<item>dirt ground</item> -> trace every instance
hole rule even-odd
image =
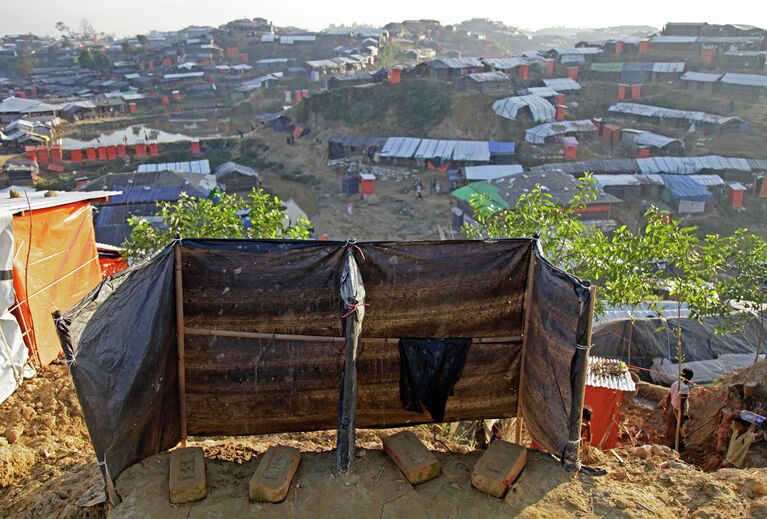
[[[670,449],[656,445],[617,448],[610,454],[590,449],[583,458],[587,465],[605,468],[609,473],[601,477],[568,474],[552,456],[530,450],[527,467],[505,499],[495,499],[475,491],[470,484],[470,471],[482,452],[436,436],[433,429],[418,427],[413,429],[442,464],[444,474],[432,481],[412,488],[381,450],[381,438],[394,431],[359,430],[357,442],[360,452],[349,475],[340,478],[334,471],[335,431],[234,438],[193,438],[189,444],[203,446],[208,460],[209,497],[192,505],[174,506],[167,501],[168,453],[157,454],[126,470],[115,482],[122,501],[114,510],[103,504],[83,509],[77,503],[88,490],[99,487],[100,477],[66,366],[52,364],[0,406],[0,422],[6,427],[0,439],[0,517],[106,518],[161,517],[173,518],[234,517],[257,514],[262,517],[511,517],[534,518],[561,517],[755,517],[767,517],[767,468],[738,470],[726,469],[707,474],[677,458]],[[295,446],[302,451],[302,462],[286,501],[277,505],[251,504],[247,498],[247,483],[261,455],[271,444]],[[642,440],[636,432],[646,425],[630,407],[623,424],[626,439]]]
[[[407,171],[410,177],[401,181],[383,178],[378,179],[375,184],[376,195],[363,200],[359,195],[349,196],[341,194],[341,179],[335,169],[327,166],[327,145],[323,137],[323,144],[313,144],[312,135],[296,141],[296,145],[286,145],[285,134],[259,129],[248,135],[262,140],[268,145],[270,160],[283,164],[283,171],[298,171],[316,178],[317,183],[311,186],[285,180],[280,174],[268,171],[260,171],[266,189],[273,190],[281,199],[293,198],[307,211],[318,236],[325,234],[332,240],[343,240],[353,237],[359,240],[436,240],[440,238],[438,225],[445,229],[449,228],[452,203],[448,194],[430,194],[429,186],[432,179],[439,179],[446,189],[445,175],[435,172]],[[417,200],[415,196],[415,182],[419,177],[423,185],[423,199]],[[348,211],[348,204],[352,205],[352,215]],[[300,200],[310,196],[312,201]]]
[[[280,438],[263,438],[241,447],[245,452],[234,456],[230,445],[224,459],[208,460],[208,496],[203,500],[187,505],[170,505],[167,496],[168,454],[164,453],[149,458],[125,471],[117,481],[117,490],[124,500],[109,515],[113,518],[153,517],[180,518],[207,518],[241,516],[314,518],[321,517],[389,518],[400,517],[429,518],[463,518],[508,517],[533,518],[564,517],[644,517],[663,518],[696,517],[702,518],[763,517],[767,514],[767,470],[724,470],[708,475],[677,459],[671,450],[656,445],[615,450],[617,456],[596,451],[587,461],[608,470],[607,476],[597,477],[568,473],[549,455],[530,450],[525,470],[504,499],[495,499],[471,488],[470,473],[482,452],[462,453],[436,452],[444,473],[432,481],[413,487],[379,449],[361,451],[348,475],[338,476],[334,471],[334,452],[306,452],[307,443],[301,442],[302,460],[286,500],[280,504],[259,504],[248,502],[247,483],[259,460],[254,455],[271,444],[283,443]],[[212,442],[204,445],[208,459],[221,453],[221,446]],[[369,438],[360,440],[362,445],[371,443]]]

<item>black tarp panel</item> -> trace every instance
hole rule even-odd
[[[522,334],[522,312],[530,244],[530,240],[506,240],[494,242],[473,242],[469,248],[465,242],[446,241],[432,242],[358,244],[365,258],[357,257],[367,292],[368,313],[365,318],[363,337],[391,337],[432,338],[517,336]]]
[[[334,429],[337,425],[339,392],[343,362],[343,345],[339,344],[186,336],[186,382],[189,435],[242,435]],[[445,421],[516,416],[521,343],[487,344],[472,344],[463,372],[447,405]],[[357,427],[379,427],[432,422],[429,414],[405,411],[400,398],[400,363],[397,343],[365,342],[363,337],[361,353],[357,361],[358,394]]]
[[[331,242],[269,241],[247,242],[243,240],[229,240],[223,241],[183,240],[182,245],[185,326],[189,327],[269,333],[335,336],[343,336],[340,318],[341,303],[338,289],[343,256],[343,244]]]
[[[180,440],[175,316],[174,309],[173,250],[169,247],[150,260],[103,282],[64,316],[73,322],[70,328],[74,357],[70,370],[98,460],[106,462],[110,473],[114,478],[126,467],[157,452],[173,447]]]
[[[522,314],[532,240],[391,243],[360,243],[264,240],[185,240],[181,242],[185,327],[227,331],[343,337],[343,309],[339,287],[345,252],[353,252],[367,293],[361,343],[357,363],[357,427],[389,427],[432,422],[430,415],[404,410],[400,396],[399,338],[516,337],[522,334]],[[180,439],[172,249],[166,249],[162,254],[106,283],[69,313],[76,361],[71,370],[99,458],[106,457],[113,478],[134,462],[174,445]],[[189,435],[240,435],[334,429],[338,426],[339,392],[344,355],[343,343],[308,339],[284,340],[185,334],[187,426]],[[537,272],[528,357],[525,411],[535,440],[558,453],[573,413],[559,403],[559,390],[568,404],[574,381],[571,375],[574,341],[584,300],[575,291],[582,285],[540,261]],[[445,408],[445,422],[516,416],[522,348],[520,340],[488,343],[473,341],[463,371]],[[548,363],[546,352],[552,353],[553,371]]]
[[[524,378],[522,392],[522,413],[527,427],[534,440],[552,453],[561,454],[567,446],[575,417],[571,412],[573,392],[579,390],[573,367],[578,343],[585,345],[587,339],[585,335],[588,312],[589,290],[580,281],[557,270],[539,256],[536,262],[534,286],[529,313],[528,334],[526,345]],[[578,371],[586,367],[575,366]]]
[[[628,363],[630,346],[631,365],[650,369],[653,358],[666,358],[676,363],[677,346],[675,309],[667,312],[667,318],[665,322],[658,318],[636,318],[632,328],[631,319],[616,319],[599,324],[594,330],[592,354],[599,356],[622,359]],[[758,341],[758,321],[753,320],[737,332],[717,335],[715,331],[719,322],[718,318],[708,317],[700,321],[684,318],[681,322],[684,362],[712,360],[723,354],[755,354]],[[639,376],[650,378],[644,371]]]

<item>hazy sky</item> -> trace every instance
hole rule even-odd
[[[248,0],[30,0],[24,1],[0,0],[0,34],[28,33],[55,34],[54,23],[61,21],[76,29],[82,18],[88,19],[97,31],[125,35],[156,30],[179,29],[191,24],[217,25],[236,18],[261,16],[280,26],[292,25],[318,31],[332,23],[338,24],[357,22],[378,25],[405,19],[428,18],[450,23],[476,17],[499,20],[510,25],[533,29],[564,25],[571,27],[594,27],[630,24],[643,24],[660,27],[667,21],[707,21],[711,23],[744,23],[767,27],[767,8],[762,0],[724,2],[679,0],[605,1],[581,0],[548,0],[544,3],[478,0],[455,3],[443,0],[390,0],[374,2],[343,2],[336,0],[287,0],[264,2]]]

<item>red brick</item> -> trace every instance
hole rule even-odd
[[[519,445],[495,439],[475,465],[472,474],[472,485],[479,491],[499,498],[505,495],[510,485],[518,476],[525,466],[527,449]]]
[[[301,457],[300,452],[295,448],[283,446],[273,446],[268,449],[261,458],[260,462],[249,483],[249,498],[254,501],[277,503],[282,501],[286,498],[291,483],[299,465]]]
[[[205,498],[207,494],[205,460],[202,448],[198,447],[179,448],[170,452],[169,493],[171,503],[178,504],[199,500]]]
[[[404,474],[410,483],[415,485],[435,478],[441,474],[441,466],[435,457],[417,437],[412,431],[402,431],[383,439],[384,451]]]

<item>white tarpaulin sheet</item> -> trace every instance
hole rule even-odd
[[[546,138],[557,135],[572,133],[594,133],[597,131],[596,127],[590,119],[574,121],[562,121],[554,123],[549,123],[540,125],[527,130],[525,136],[526,141],[533,144],[544,144]]]
[[[699,361],[683,362],[681,367],[692,369],[694,373],[694,382],[698,384],[704,384],[712,382],[722,375],[753,365],[756,355],[748,352],[748,354],[723,354],[715,359]],[[669,385],[678,378],[678,365],[665,358],[653,358],[651,369],[661,373],[650,373],[655,382]],[[766,355],[762,354],[758,358],[763,361]]]
[[[8,212],[1,212],[0,217],[0,277],[0,398],[0,404],[4,401],[13,393],[20,383],[23,377],[24,366],[27,361],[28,354],[27,349],[22,339],[22,333],[16,319],[7,311],[15,302],[12,273],[14,252],[12,214]]]
[[[415,158],[431,159],[438,158],[448,160],[452,157],[455,145],[455,141],[445,140],[422,139],[415,153]]]
[[[489,143],[485,141],[455,141],[452,160],[461,161],[470,161],[489,162],[490,158]]]
[[[523,166],[516,164],[512,165],[491,165],[468,167],[464,168],[465,179],[473,181],[492,180],[519,174],[523,172]]]
[[[409,158],[413,157],[420,144],[421,139],[417,138],[399,137],[390,137],[386,142],[382,149],[380,156],[382,157],[405,158]]]
[[[519,110],[528,106],[535,122],[549,122],[554,121],[556,113],[555,107],[545,99],[536,95],[528,95],[526,96],[518,96],[502,99],[495,102],[492,107],[495,113],[502,117],[513,120],[517,117]]]

